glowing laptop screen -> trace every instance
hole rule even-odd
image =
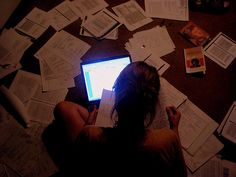
[[[122,70],[130,63],[131,63],[131,60],[129,56],[122,56],[118,57],[104,59],[83,63],[82,61],[81,66],[81,70],[82,72],[88,98],[88,101],[94,101],[99,100],[101,99],[102,91],[103,89],[112,90],[112,88],[116,79]]]

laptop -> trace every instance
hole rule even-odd
[[[89,103],[98,103],[101,99],[103,89],[110,90],[112,90],[114,84],[117,78],[120,73],[126,66],[132,62],[130,56],[128,55],[123,55],[121,56],[117,56],[108,58],[104,58],[82,62],[81,63],[81,70],[82,76],[86,90],[87,98]]]

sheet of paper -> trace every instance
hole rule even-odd
[[[135,42],[139,44],[140,46],[141,47],[149,49],[151,52],[153,54],[160,57],[170,53],[174,51],[175,47],[175,46],[169,35],[168,31],[167,31],[166,27],[161,27],[157,26],[151,29],[135,33],[133,36],[135,40]]]
[[[152,22],[152,19],[147,17],[146,16],[144,11],[143,10],[136,1],[129,1],[119,5],[112,8],[115,13],[124,20],[123,21],[123,22],[125,26],[126,26],[129,31],[133,31],[134,30],[151,22]]]
[[[172,52],[175,50],[175,46],[167,31],[166,27],[160,27],[158,26],[151,29],[135,33],[132,38],[128,39],[130,40],[125,45],[126,50],[128,50],[134,61],[140,61],[138,60],[144,61],[142,60],[148,59],[147,60],[155,57],[158,58],[161,56],[163,56]],[[168,68],[170,66],[167,65],[163,66],[162,71],[165,71],[166,67]]]
[[[1,85],[0,88],[0,94],[2,99],[3,97],[5,101],[6,100],[9,104],[11,108],[12,109],[18,114],[23,121],[24,125],[22,126],[26,127],[29,127],[30,125],[30,117],[27,112],[26,108],[19,98],[15,95],[8,89],[3,85]]]
[[[172,85],[165,79],[162,76],[160,80],[161,82],[161,87],[160,91],[161,99],[164,100],[165,105],[168,106],[175,106],[177,108],[184,102],[187,100],[187,96],[185,95]]]
[[[47,42],[35,55],[36,57],[40,59],[40,52],[41,52],[45,49],[46,49],[58,55],[66,61],[73,65],[79,61],[85,53],[89,50],[91,46],[85,42],[76,37],[65,31],[62,31],[55,33]]]
[[[183,153],[185,161],[185,162],[188,168],[193,172],[195,171],[205,163],[211,158],[217,154],[224,146],[214,135],[211,135],[206,141],[199,149],[194,156],[192,156],[189,154],[184,150],[183,149]]]
[[[103,0],[75,0],[77,1],[72,1],[72,6],[73,10],[77,13],[78,16],[82,18],[86,16],[94,14],[99,11],[107,7],[109,5]]]
[[[226,69],[235,58],[236,56],[236,42],[232,40],[232,39],[221,32],[209,43],[209,44],[204,47],[205,55],[212,60],[225,69]]]
[[[23,103],[25,103],[30,100],[38,87],[40,82],[41,82],[40,77],[39,75],[27,72],[23,70],[19,70],[16,75],[9,89],[12,93],[16,95]]]
[[[3,177],[21,177],[21,175],[13,169],[7,165],[3,163],[0,163],[0,176]]]
[[[225,119],[224,120],[226,119],[226,121],[222,128],[222,130],[221,135],[228,139],[229,140],[235,143],[236,143],[236,102],[233,102],[233,103],[230,109],[229,110],[227,115]]]
[[[30,127],[26,129],[25,128],[25,132],[33,138],[41,141],[42,139],[43,134],[45,130],[48,126],[48,124],[44,124],[39,122],[33,122],[31,121]]]
[[[187,96],[182,93],[178,90],[165,79],[162,76],[160,79],[160,83],[161,85],[159,95],[159,99],[156,110],[157,110],[156,115],[151,126],[153,128],[160,128],[169,127],[169,123],[168,118],[166,111],[166,106],[175,106],[176,108],[184,102],[187,98]]]
[[[58,31],[62,29],[72,23],[78,19],[78,17],[77,13],[73,10],[72,6],[73,6],[71,2],[69,1],[64,1],[52,9],[48,12],[48,15],[50,19],[50,22],[53,28]]]
[[[53,111],[55,107],[56,104],[64,100],[66,95],[68,91],[67,89],[63,89],[52,91],[44,92],[43,93],[41,84],[39,84],[31,99],[27,104],[27,111],[30,117],[30,120],[44,124],[48,124],[52,122],[54,118]]]
[[[7,21],[14,12],[14,11],[17,7],[20,4],[21,0],[10,0],[12,1],[6,0],[1,0],[0,3],[0,17],[1,15],[0,22],[0,29],[2,29]]]
[[[30,120],[33,121],[39,122],[44,124],[48,124],[52,122],[54,118],[53,113],[53,111],[55,107],[55,105],[53,105],[36,101],[32,99],[32,101],[31,99],[27,105],[27,110],[29,117],[30,115]]]
[[[189,19],[189,13],[188,4],[188,0],[145,0],[145,10],[146,14],[148,17],[152,17],[168,19],[184,21],[188,21]]]
[[[233,162],[226,160],[222,160],[222,163],[224,171],[224,177],[235,177],[236,175],[236,163],[234,162]]]
[[[225,125],[225,124],[230,116],[231,113],[236,105],[236,101],[234,101],[230,107],[227,113],[222,121],[220,125],[217,129],[218,134],[221,134],[223,129]]]
[[[188,173],[188,177],[214,177],[212,176],[217,177],[224,177],[223,174],[223,169],[222,160],[218,157],[216,156],[212,158],[201,167],[193,173],[190,172]]]
[[[186,101],[186,102],[181,105],[178,109],[181,113],[181,117],[178,130],[179,130],[179,132],[181,144],[184,149],[188,149],[194,142],[204,129],[208,126],[210,117],[208,116],[203,112],[195,105],[189,100]]]
[[[180,122],[180,124],[179,128],[182,146],[186,149],[189,154],[194,155],[205,141],[207,140],[207,138],[211,136],[214,131],[215,131],[219,124],[212,119],[189,100],[188,100],[178,108],[181,113],[183,118]]]
[[[68,91],[68,89],[62,89],[54,91],[44,92],[43,93],[41,84],[39,85],[38,86],[31,99],[35,100],[36,101],[45,103],[53,105],[55,105],[61,101],[63,101],[64,100],[66,95]]]
[[[114,124],[114,119],[112,119],[111,115],[112,111],[113,103],[114,105],[115,97],[114,92],[113,92],[109,90],[103,89],[101,100],[97,117],[95,125],[97,126],[106,127],[112,127],[116,124]],[[114,114],[115,116],[115,113]]]
[[[44,48],[41,52],[40,50],[40,55],[38,58],[42,59],[41,60],[45,61],[49,68],[55,73],[57,73],[57,75],[65,75],[69,78],[73,78],[80,74],[80,60],[75,61],[74,64],[69,63],[68,61],[64,59],[61,55],[57,54],[51,50],[48,50],[51,48]]]
[[[18,64],[23,54],[26,50],[32,43],[29,39],[23,36],[18,34],[15,30],[11,28],[11,29],[4,31],[0,37],[0,63],[1,65],[8,64]]]
[[[90,34],[98,39],[100,39],[104,38],[110,34],[120,26],[121,24],[119,21],[118,17],[117,17],[109,11],[106,9],[103,10],[91,16],[87,16],[90,17],[82,24],[82,28],[83,28]]]
[[[152,55],[147,59],[146,58],[145,62],[152,66],[153,66],[157,69],[160,76],[171,66],[166,62],[160,58]]]
[[[51,70],[47,63],[42,59],[39,60],[40,65],[40,69],[41,73],[42,83],[43,91],[49,91],[63,89],[68,88],[76,86],[75,85],[74,79],[70,77],[68,77],[68,75],[61,74],[59,75]]]
[[[17,70],[18,70],[23,67],[22,66],[21,64],[17,64],[12,67],[8,67],[6,68],[0,67],[0,79],[1,79],[6,76],[16,71]]]
[[[36,39],[39,37],[46,31],[50,24],[50,21],[47,15],[47,12],[44,11],[36,7],[34,8],[33,8],[31,12],[28,14],[19,22],[15,28],[20,31]]]
[[[129,53],[131,55],[132,61],[143,61],[148,58],[152,55],[152,51],[150,49],[143,46],[140,46],[139,42],[138,44],[137,42],[134,38],[130,38],[128,42],[126,42],[125,47],[125,48]]]

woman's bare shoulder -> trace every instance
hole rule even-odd
[[[174,131],[168,128],[163,128],[161,129],[148,129],[144,141],[144,146],[151,148],[157,149],[164,148],[170,146],[171,146],[178,143],[178,138]]]

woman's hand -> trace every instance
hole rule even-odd
[[[95,104],[91,112],[89,112],[89,115],[86,122],[86,125],[94,125],[95,124],[98,112],[98,110],[96,106]]]
[[[168,119],[170,124],[170,128],[173,129],[173,130],[178,132],[178,128],[179,122],[181,115],[181,113],[173,106],[169,106],[167,107],[166,108],[166,113],[167,111]]]

